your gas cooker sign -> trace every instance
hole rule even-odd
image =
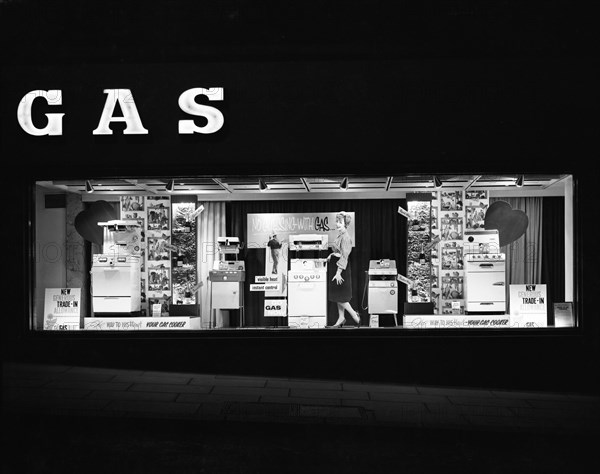
[[[31,136],[59,136],[63,134],[63,118],[66,114],[59,111],[63,100],[63,90],[33,90],[24,95],[18,105],[17,112],[17,120],[23,130]],[[178,103],[180,109],[187,114],[196,117],[202,117],[206,123],[200,126],[192,119],[178,121],[178,134],[212,134],[218,132],[224,125],[224,117],[221,111],[214,107],[197,103],[195,99],[199,96],[206,96],[208,100],[217,102],[224,100],[224,88],[194,88],[186,90],[179,96]],[[123,135],[149,135],[149,130],[144,127],[141,117],[136,106],[133,94],[130,89],[104,89],[103,92],[106,96],[104,107],[100,115],[98,125],[92,132],[93,135],[112,135],[113,131],[109,125],[114,122],[124,122],[126,126],[123,131]],[[36,103],[42,101],[52,107],[57,107],[57,113],[46,113],[47,123],[43,129],[34,125],[33,115]],[[115,109],[118,103],[121,110],[122,116],[115,116]]]

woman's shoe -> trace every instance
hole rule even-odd
[[[339,328],[343,327],[346,321],[344,319],[341,323],[337,323],[330,327],[335,328]]]

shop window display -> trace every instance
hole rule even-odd
[[[171,178],[136,179],[140,189],[131,189],[131,179],[46,181],[35,184],[35,280],[31,294],[33,305],[32,330],[182,330],[193,331],[265,329],[282,330],[335,330],[387,328],[397,330],[460,328],[514,329],[576,326],[574,284],[572,176],[525,176],[525,188],[516,185],[515,175],[502,177],[441,176],[442,185],[425,176],[417,183],[404,177],[346,177],[347,191],[337,192],[345,178],[243,177],[218,178],[191,177],[167,190]],[[348,215],[348,265],[353,267],[347,292],[360,320],[355,324],[340,325],[338,308],[328,297],[328,264],[338,232],[335,215]],[[63,193],[69,189],[64,208],[45,208],[45,195]],[[304,182],[312,183],[313,193],[305,193]]]

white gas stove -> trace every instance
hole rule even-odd
[[[467,313],[506,313],[506,278],[505,274],[506,264],[506,255],[503,253],[478,253],[478,254],[465,254],[465,293],[466,305],[465,309]]]
[[[327,263],[325,259],[292,259],[290,263],[291,268],[288,273],[288,316],[320,316],[324,318],[320,323],[324,326],[326,322],[325,318],[327,314]]]

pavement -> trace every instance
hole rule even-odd
[[[317,459],[324,472],[396,472],[401,466],[405,472],[469,472],[504,472],[517,464],[525,472],[564,472],[595,453],[592,443],[600,433],[600,397],[590,394],[510,391],[475,388],[388,384],[357,381],[309,379],[199,373],[181,373],[125,369],[7,362],[3,364],[3,444],[12,448],[12,456],[3,459],[4,472],[61,472],[85,469],[89,472],[172,472],[175,465],[178,472],[289,472],[322,471],[308,461]]]

